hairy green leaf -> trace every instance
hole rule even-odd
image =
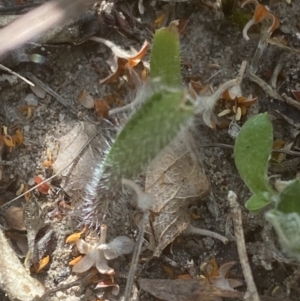
[[[179,39],[179,35],[176,26],[171,23],[169,27],[157,30],[154,36],[150,64],[150,76],[152,79],[159,78],[161,83],[161,84],[173,87],[180,87],[181,83],[180,56]]]
[[[289,255],[300,261],[300,217],[298,213],[290,213],[286,214],[274,209],[266,212],[266,219],[272,224],[276,231],[280,241],[283,251]]]
[[[300,216],[300,181],[297,179],[288,184],[287,187],[281,192],[280,196],[280,200],[277,206],[277,210],[278,210],[284,213],[291,213],[295,212],[299,214]]]
[[[110,181],[112,184],[124,178],[129,179],[138,174],[145,165],[158,154],[158,152],[170,142],[180,130],[183,125],[185,125],[193,114],[193,105],[186,101],[184,91],[173,92],[162,90],[152,95],[130,119],[117,137],[115,142],[112,146],[104,162],[104,174],[108,180],[108,186]]]
[[[258,211],[263,208],[270,204],[272,201],[272,194],[271,194],[268,192],[260,192],[256,194],[255,194],[248,200],[247,201],[245,205],[246,208],[251,211]]]
[[[265,191],[274,192],[269,184],[267,174],[268,162],[272,147],[273,137],[272,125],[267,114],[267,113],[256,115],[248,120],[243,126],[236,140],[234,149],[235,161],[239,173],[244,182],[253,193],[257,193]]]

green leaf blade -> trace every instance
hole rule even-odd
[[[280,196],[280,200],[277,206],[277,210],[278,210],[284,213],[291,213],[295,212],[299,214],[300,216],[300,181],[297,179],[288,184],[287,187],[281,192]]]
[[[271,202],[272,204],[272,194],[271,194],[268,192],[260,192],[256,194],[255,194],[249,199],[247,201],[245,205],[246,208],[251,211],[254,212],[258,211],[269,205]]]
[[[235,160],[236,166],[241,177],[248,187],[254,194],[265,191],[274,192],[269,184],[267,174],[268,162],[272,148],[273,138],[273,134],[272,125],[267,113],[259,114],[249,119],[243,126],[236,140],[234,151]]]
[[[156,78],[160,79],[161,84],[172,87],[180,87],[181,83],[180,53],[180,46],[179,35],[176,27],[171,25],[168,27],[157,30],[154,36],[153,45],[151,53],[150,68],[150,76],[152,79]]]
[[[284,252],[293,257],[300,262],[300,215],[296,213],[292,213],[286,214],[274,209],[266,212],[266,218],[273,226],[279,238],[280,243],[282,248]]]
[[[163,90],[152,95],[131,118],[124,127],[117,137],[106,158],[103,167],[104,175],[108,180],[108,182],[115,183],[123,178],[130,179],[137,175],[147,163],[155,157],[161,149],[167,145],[176,135],[180,130],[190,119],[193,113],[192,107],[188,107],[185,103],[185,92],[181,91],[175,92],[170,92]]]

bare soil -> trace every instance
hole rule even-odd
[[[194,126],[200,153],[203,159],[203,166],[212,188],[210,196],[198,202],[194,209],[200,217],[192,221],[193,225],[223,234],[231,241],[226,245],[209,237],[181,236],[165,249],[161,257],[139,264],[137,278],[166,279],[189,273],[200,274],[200,265],[215,256],[219,265],[231,261],[237,263],[232,273],[235,278],[243,279],[236,247],[227,198],[228,191],[232,189],[236,193],[243,212],[243,222],[247,249],[256,285],[260,294],[292,300],[299,300],[299,264],[282,254],[274,232],[265,220],[263,213],[253,215],[242,206],[251,194],[239,176],[234,163],[233,150],[216,144],[234,145],[234,140],[228,133],[228,128],[213,130],[201,123],[201,118],[196,117]],[[75,128],[86,129],[88,122],[79,118],[48,93],[44,98],[30,96],[36,102],[30,119],[19,111],[20,107],[30,104],[26,99],[32,92],[27,84],[19,79],[12,83],[5,80],[0,82],[0,124],[11,131],[15,126],[23,130],[24,144],[10,151],[2,152],[2,160],[12,162],[7,165],[0,165],[3,174],[0,184],[0,198],[3,204],[14,198],[21,184],[33,186],[35,174],[47,178],[53,174],[52,168],[44,168],[43,163],[47,160],[47,148],[55,159],[59,157],[61,138]],[[245,41],[242,36],[242,28],[220,12],[196,1],[185,3],[176,3],[173,19],[190,18],[181,37],[182,72],[185,83],[195,78],[216,88],[222,83],[235,77],[243,60],[251,60],[257,47],[259,32],[258,28],[253,29],[253,39]],[[113,84],[101,85],[99,81],[107,76],[110,71],[106,61],[110,55],[110,49],[99,43],[88,41],[79,45],[73,45],[69,43],[26,46],[19,51],[28,54],[40,54],[47,61],[40,63],[14,61],[10,68],[19,73],[30,72],[55,91],[76,111],[98,122],[97,128],[107,124],[98,119],[94,110],[88,110],[81,106],[77,99],[81,91],[85,89],[97,100],[109,94],[115,95],[113,106],[127,103],[131,99],[132,89],[124,78]],[[69,207],[61,209],[58,216],[45,215],[45,224],[54,231],[49,250],[50,264],[36,276],[49,290],[82,277],[72,273],[69,263],[78,253],[74,245],[65,243],[66,236],[78,231],[78,219],[76,211],[81,202],[92,175],[90,164],[97,164],[99,159],[97,148],[103,147],[96,136],[84,153],[79,153],[71,172],[65,176],[60,175],[51,181],[51,192],[45,195],[35,192],[40,206],[48,213],[58,207],[58,202],[64,200]],[[74,301],[85,300],[122,300],[131,257],[125,256],[109,262],[115,270],[115,280],[120,286],[120,293],[117,297],[111,294],[111,288],[95,291],[95,284],[84,284],[56,292],[44,300],[60,300]],[[258,101],[239,122],[240,127],[250,116],[267,110],[271,115],[275,131],[274,138],[293,142],[299,121],[299,113],[292,116],[288,122],[279,115],[268,95],[246,77],[242,84],[244,94],[258,96]],[[286,55],[288,59],[279,77],[278,92],[291,95],[291,90],[299,89],[300,62],[297,55],[270,45],[262,58],[258,75],[268,82],[280,55]],[[135,18],[141,20],[131,35],[109,27],[101,28],[98,35],[110,40],[126,50],[132,46],[139,50],[145,38],[151,42],[152,33],[149,29],[155,20],[155,13],[167,2],[158,2],[154,8],[145,3],[145,15],[139,15],[136,1],[131,1]],[[280,32],[285,35],[294,48],[299,44],[300,7],[296,0],[289,4],[285,1],[269,1],[270,8],[281,20]],[[128,217],[117,210],[105,219],[110,239],[118,235],[126,235],[135,239],[139,230],[131,215],[134,210],[128,203]],[[293,179],[299,170],[298,165],[271,173],[279,174],[286,179]],[[136,284],[133,300],[156,300],[150,295],[140,290]],[[85,158],[94,152],[96,161],[87,163]],[[141,258],[152,256],[144,245]],[[76,175],[76,163],[85,166]],[[67,189],[61,189],[61,182],[68,180]],[[223,108],[221,102],[216,113]],[[238,289],[245,291],[245,285]],[[166,266],[172,270],[172,276]]]

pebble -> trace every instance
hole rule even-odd
[[[30,86],[31,91],[38,97],[42,99],[44,99],[46,94],[46,92],[43,88],[36,84],[34,85],[36,86]]]
[[[29,94],[24,98],[26,99],[24,99],[27,104],[27,105],[36,106],[38,105],[38,101],[37,97],[33,94],[29,93],[31,94]]]

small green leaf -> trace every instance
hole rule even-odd
[[[152,95],[130,119],[118,135],[107,156],[104,162],[103,169],[103,174],[108,180],[107,184],[112,185],[123,178],[130,179],[138,174],[145,165],[157,155],[160,150],[168,144],[188,121],[193,114],[193,108],[192,104],[186,103],[185,95],[185,91],[171,92],[164,90]]]
[[[280,200],[277,206],[277,210],[278,210],[284,213],[291,213],[295,212],[299,214],[300,214],[300,181],[297,179],[288,184],[288,186],[281,192],[280,196]]]
[[[248,210],[253,211],[258,211],[263,208],[270,204],[272,201],[272,195],[268,192],[260,192],[256,194],[255,194],[246,202],[245,206]]]
[[[173,87],[180,87],[181,83],[180,55],[179,35],[177,31],[177,27],[171,23],[169,27],[157,30],[154,36],[153,45],[151,53],[150,68],[150,76],[152,79],[156,78],[160,79],[161,84]]]
[[[267,114],[267,113],[256,115],[248,120],[243,126],[236,140],[234,149],[235,161],[238,170],[241,177],[250,190],[255,194],[265,191],[274,192],[269,184],[267,174],[268,161],[270,156],[273,140],[273,136],[272,125]]]
[[[300,217],[298,213],[292,213],[286,214],[274,209],[266,212],[266,219],[272,224],[276,231],[280,241],[283,251],[289,255],[300,261]]]

